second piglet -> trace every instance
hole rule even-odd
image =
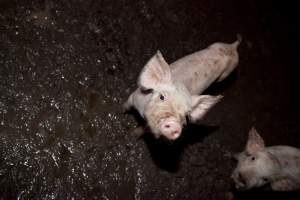
[[[211,108],[223,97],[221,96],[199,95],[214,82],[223,80],[234,70],[238,63],[239,58],[237,48],[241,40],[240,38],[232,44],[220,43],[214,43],[204,50],[191,54],[180,59],[170,65],[166,62],[162,55],[159,51],[152,57],[144,67],[138,78],[138,87],[129,97],[126,103],[124,104],[126,109],[134,107],[146,121],[152,132],[156,138],[163,136],[170,140],[176,140],[181,134],[182,128],[185,123],[188,116],[192,123],[202,118],[207,112]]]
[[[249,135],[245,150],[235,156],[238,162],[237,166],[233,172],[232,177],[236,185],[237,189],[249,189],[262,186],[269,184],[273,190],[279,191],[283,191],[300,190],[300,149],[288,146],[281,146],[283,145],[275,146],[265,147],[264,140],[257,132],[253,127],[249,133]]]

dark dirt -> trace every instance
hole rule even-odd
[[[249,129],[254,125],[266,140],[267,145],[284,144],[300,147],[299,99],[299,36],[296,3],[282,4],[272,1],[233,0],[229,1],[155,0],[79,0],[35,1],[0,0],[0,199],[137,199],[178,199],[182,200],[201,199],[254,199],[260,197],[269,198],[299,199],[299,193],[278,193],[262,190],[235,192],[230,176],[235,163],[231,158],[232,154],[243,149]],[[159,49],[170,63],[182,56],[204,48],[215,41],[233,42],[238,32],[244,39],[239,49],[240,63],[237,71],[224,82],[213,86],[208,92],[222,94],[224,98],[199,124],[188,127],[181,138],[172,144],[154,140],[148,134],[138,140],[131,132],[138,125],[133,116],[121,113],[121,105],[136,86],[136,79],[145,62]]]

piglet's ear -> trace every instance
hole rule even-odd
[[[250,154],[252,154],[258,151],[263,150],[265,146],[263,138],[260,136],[254,127],[253,126],[249,132],[248,140],[246,146],[246,152]]]
[[[148,62],[144,67],[139,77],[138,82],[138,86],[148,89],[152,89],[158,86],[163,84],[167,84],[171,83],[171,73],[170,68],[168,64],[165,60],[159,50]]]
[[[204,95],[200,95],[196,96],[192,96],[192,110],[190,114],[190,119],[193,123],[194,122],[200,119],[217,103],[221,100],[223,96],[219,95],[218,96]]]

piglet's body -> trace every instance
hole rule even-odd
[[[273,175],[275,176],[271,178],[272,183],[271,185],[273,190],[289,190],[300,189],[300,149],[288,146],[273,146],[269,147],[264,148],[269,154],[274,155],[280,167],[280,171]]]
[[[171,69],[172,76],[174,80],[183,83],[191,94],[200,94],[211,85],[214,81],[221,81],[225,78],[234,70],[238,63],[239,57],[237,52],[237,48],[241,40],[240,37],[237,41],[232,44],[220,43],[215,43],[211,45],[207,48],[203,50],[186,56],[176,61],[170,65]]]
[[[237,156],[238,164],[232,175],[238,189],[249,189],[262,186],[266,184],[270,184],[272,189],[278,191],[288,191],[300,189],[300,149],[288,146],[275,146],[265,147],[263,140],[254,128],[249,133],[249,138],[246,147],[245,151],[241,153]]]
[[[128,109],[132,107],[136,109],[143,118],[145,118],[153,134],[158,138],[162,135],[171,140],[178,138],[181,133],[182,127],[186,122],[185,120],[188,116],[192,122],[201,119],[221,98],[221,96],[199,95],[215,81],[220,81],[227,77],[234,69],[237,65],[239,60],[237,50],[240,40],[239,38],[237,41],[231,44],[219,43],[214,43],[204,50],[191,54],[180,59],[170,65],[166,62],[160,52],[153,56],[144,67],[138,79],[138,87],[130,96],[125,104],[125,108]]]

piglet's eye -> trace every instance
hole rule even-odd
[[[166,98],[162,95],[160,95],[160,100],[164,101],[165,99]]]
[[[251,159],[251,161],[255,161],[257,159],[253,156],[249,159]]]

